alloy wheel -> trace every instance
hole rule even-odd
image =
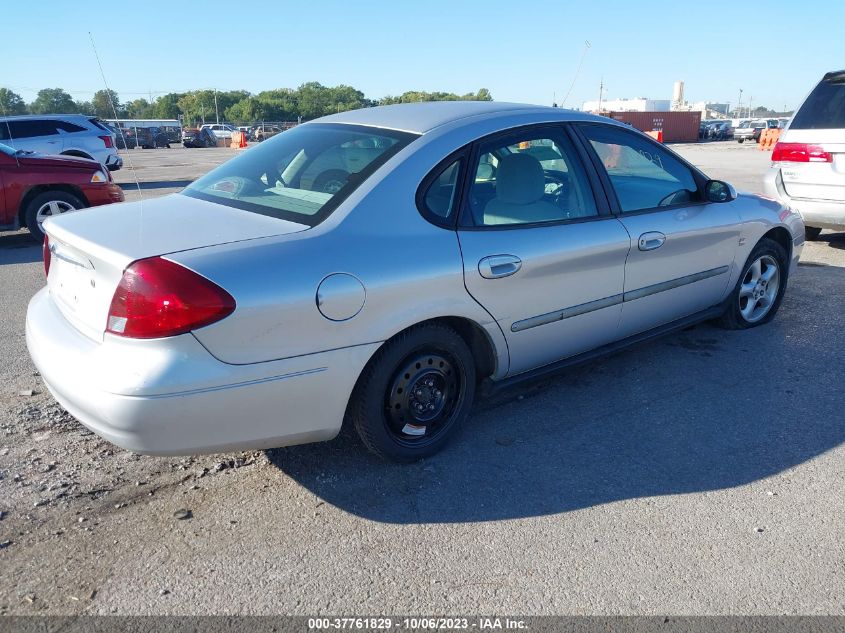
[[[781,275],[778,262],[770,255],[763,255],[754,261],[746,271],[739,289],[739,311],[745,321],[749,323],[754,323],[764,318],[769,312],[774,304],[779,292]]]
[[[67,202],[60,200],[53,200],[55,201],[50,201],[40,206],[36,213],[36,220],[40,228],[46,219],[53,216],[59,215],[76,210],[75,207]]]

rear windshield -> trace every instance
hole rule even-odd
[[[793,118],[790,129],[816,129],[845,128],[845,74],[840,74],[825,80],[818,84]]]
[[[323,220],[370,175],[393,155],[417,137],[413,134],[364,126],[314,123],[300,126],[281,133],[220,166],[185,189],[183,194],[252,212],[312,226]]]

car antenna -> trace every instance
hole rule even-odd
[[[587,40],[585,40],[584,45],[580,59],[571,83],[563,99],[560,104],[562,108],[566,107],[566,103],[578,78],[588,49],[591,48],[591,43]]]
[[[100,72],[113,113],[118,132],[122,138],[124,147],[127,147],[125,137],[119,123],[119,119],[114,101],[112,97],[112,93],[108,85],[105,75],[92,33],[88,32],[94,54],[99,68]],[[131,153],[127,152],[127,160],[137,188],[140,202],[143,203],[143,195],[134,165],[132,160]]]

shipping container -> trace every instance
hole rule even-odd
[[[609,113],[610,118],[630,125],[644,132],[657,131],[663,131],[663,142],[697,142],[699,130],[701,118],[701,112],[697,111],[669,112],[614,112]]]

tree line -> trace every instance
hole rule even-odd
[[[492,97],[487,88],[461,95],[445,92],[408,91],[398,96],[387,96],[377,100],[367,98],[362,91],[348,85],[324,86],[318,82],[307,82],[295,89],[285,88],[264,91],[254,94],[244,90],[221,91],[199,90],[161,95],[151,101],[143,98],[121,102],[118,93],[112,90],[98,90],[89,101],[77,101],[62,88],[47,88],[39,91],[34,101],[28,104],[17,94],[6,88],[0,88],[0,115],[31,114],[84,114],[106,119],[122,118],[137,119],[176,119],[181,117],[185,126],[219,119],[230,123],[243,124],[261,121],[282,121],[307,120],[333,113],[370,106],[426,101],[472,100],[491,101]]]

